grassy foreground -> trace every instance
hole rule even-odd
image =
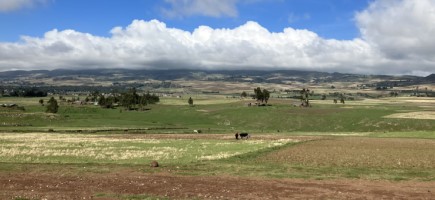
[[[416,139],[352,137],[294,137],[286,139],[256,139],[239,141],[223,137],[219,139],[177,139],[163,138],[146,139],[138,137],[124,138],[117,134],[100,134],[96,135],[78,134],[62,134],[25,133],[21,134],[0,134],[1,150],[0,148],[1,171],[11,171],[30,170],[25,165],[45,171],[68,165],[69,173],[96,172],[101,173],[119,167],[126,168],[147,169],[142,172],[148,172],[149,163],[153,160],[158,160],[161,165],[160,170],[177,174],[201,176],[220,175],[230,175],[256,177],[281,178],[303,178],[316,179],[349,178],[399,180],[410,180],[431,181],[435,180],[435,161],[430,153],[435,150],[435,140]]]

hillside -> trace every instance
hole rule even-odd
[[[284,70],[268,71],[237,70],[233,71],[182,70],[143,70],[121,69],[99,69],[77,70],[57,69],[59,70],[10,71],[0,72],[0,81],[3,84],[19,83],[24,85],[28,84],[35,85],[60,85],[56,82],[66,82],[61,85],[67,84],[68,81],[78,81],[84,84],[88,84],[88,81],[83,81],[91,78],[93,82],[108,83],[125,82],[139,80],[146,80],[169,81],[179,80],[194,81],[223,81],[240,82],[263,83],[285,83],[293,81],[304,83],[312,82],[317,83],[350,82],[370,82],[395,81],[399,80],[408,84],[435,83],[435,73],[427,77],[407,76],[367,75],[332,73],[309,71]]]

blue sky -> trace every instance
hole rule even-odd
[[[237,16],[231,16],[223,14],[219,17],[209,16],[202,14],[187,14],[180,16],[167,16],[162,10],[171,8],[171,4],[164,1],[152,0],[57,0],[16,10],[0,13],[0,22],[1,28],[0,41],[18,41],[21,35],[40,37],[49,30],[56,29],[62,30],[69,29],[107,37],[114,26],[126,26],[136,19],[150,20],[155,19],[165,22],[168,26],[190,31],[201,25],[205,25],[215,28],[233,28],[241,25],[249,21],[255,21],[272,32],[279,32],[288,27],[312,30],[324,38],[349,39],[359,36],[359,31],[355,25],[354,18],[355,13],[367,7],[369,0],[278,0],[248,1],[237,3]]]
[[[257,69],[264,70],[285,69],[308,70],[331,72],[372,74],[408,74],[425,76],[435,72],[435,11],[435,0],[429,0],[174,0],[0,0],[0,71],[68,68],[72,69],[97,68],[174,69]]]

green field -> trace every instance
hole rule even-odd
[[[214,98],[211,96],[199,98],[193,107],[188,107],[186,99],[163,99],[162,102],[170,102],[175,105],[168,105],[164,103],[149,106],[149,110],[141,112],[133,111],[125,111],[121,108],[115,109],[103,109],[97,106],[61,105],[58,114],[47,114],[44,107],[38,104],[38,98],[21,99],[13,98],[0,98],[0,103],[16,103],[25,107],[26,111],[0,109],[1,124],[0,131],[46,131],[51,128],[55,131],[76,130],[86,131],[101,130],[150,129],[149,133],[156,129],[161,133],[191,133],[193,129],[200,129],[206,133],[226,133],[240,131],[245,131],[255,133],[277,133],[314,132],[331,133],[354,132],[388,132],[419,131],[435,131],[434,119],[393,118],[387,117],[395,114],[410,113],[429,113],[429,117],[434,117],[435,108],[434,101],[420,102],[409,102],[408,98],[385,99],[384,101],[352,101],[344,105],[336,105],[329,101],[314,101],[312,108],[302,108],[291,106],[298,102],[294,100],[281,100],[271,101],[272,106],[260,107],[249,107],[245,105],[249,100],[241,100]]]
[[[245,106],[251,100],[227,99],[222,97],[202,96],[196,100],[195,106],[188,106],[186,99],[163,99],[158,105],[149,105],[147,111],[126,111],[120,108],[106,109],[91,105],[86,106],[61,104],[58,114],[47,114],[44,107],[38,104],[39,98],[0,98],[0,103],[15,103],[26,108],[23,110],[7,108],[0,108],[0,173],[17,173],[29,171],[41,171],[48,174],[51,169],[68,168],[68,173],[78,175],[82,173],[107,173],[119,168],[136,169],[143,173],[150,173],[148,168],[151,161],[156,160],[160,163],[161,167],[151,173],[168,173],[178,176],[232,176],[261,178],[268,179],[272,178],[325,179],[339,179],[435,181],[435,158],[432,154],[435,150],[435,117],[431,118],[435,112],[435,99],[427,98],[391,98],[374,100],[352,101],[345,104],[334,104],[329,101],[315,100],[312,108],[301,108],[292,106],[299,101],[276,99],[270,101],[271,106],[257,107]],[[253,136],[248,140],[234,140],[234,132],[249,132]],[[193,129],[203,131],[198,134],[193,134]]]

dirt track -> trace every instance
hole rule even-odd
[[[100,197],[96,194],[117,194],[122,195],[145,194],[173,199],[435,199],[435,182],[400,182],[353,180],[310,180],[288,179],[260,179],[233,177],[215,177],[179,176],[168,174],[147,174],[131,171],[118,171],[107,174],[84,174],[79,176],[61,175],[54,173],[46,173],[42,174],[26,173],[0,174],[0,199],[13,199],[17,197],[32,199],[116,199],[116,195],[112,196]]]

